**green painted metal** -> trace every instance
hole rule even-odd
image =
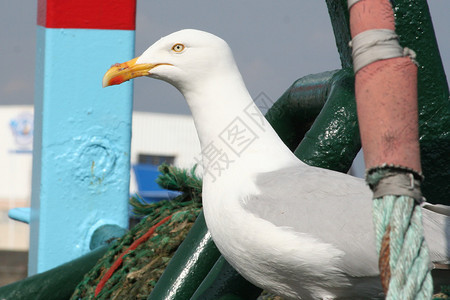
[[[343,172],[347,172],[361,146],[358,127],[354,94],[354,78],[352,69],[347,68],[341,70],[309,75],[299,79],[279,98],[267,113],[266,117],[286,145],[303,161],[308,164]]]
[[[25,279],[0,288],[0,299],[5,300],[54,300],[69,299],[76,287],[83,277],[97,262],[106,252],[108,248],[107,245],[94,250],[87,254],[69,262],[47,271],[27,278]]]
[[[330,71],[306,76],[295,81],[277,101],[273,105],[268,111],[265,116],[266,118],[286,145],[293,151],[296,149],[299,143],[318,115],[326,101],[332,83],[331,80],[333,76],[337,71]]]
[[[354,94],[354,79],[352,69],[344,69],[335,73],[329,81],[330,85],[326,104],[321,111],[316,120],[295,151],[295,155],[304,162],[308,164],[342,172],[347,172],[361,147]]]
[[[203,214],[202,212],[198,217],[195,223],[171,260],[165,271],[159,280],[152,292],[148,298],[150,300],[157,300],[161,299],[170,300],[184,300],[189,299],[194,293],[220,256],[220,253],[214,243],[207,229]]]
[[[347,0],[325,0],[327,5],[330,18],[332,25],[337,47],[338,52],[340,57],[342,68],[349,68],[353,66],[353,62],[351,53],[351,49],[348,44],[351,39],[350,29],[349,22],[349,13],[347,4]]]
[[[450,204],[450,104],[449,89],[438,47],[429,10],[427,0],[392,0],[396,21],[396,31],[399,36],[401,45],[414,50],[417,55],[416,59],[418,63],[418,94],[419,116],[419,138],[420,142],[422,166],[425,177],[422,187],[422,191],[427,200],[433,203]]]
[[[191,300],[241,300],[256,299],[261,293],[263,290],[251,284],[238,273],[234,269],[222,256],[218,260],[205,279],[191,298]]]

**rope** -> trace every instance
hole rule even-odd
[[[431,299],[433,291],[431,272],[431,263],[429,259],[429,251],[423,236],[422,214],[420,205],[417,200],[409,196],[384,195],[373,200],[373,218],[376,236],[376,245],[379,256],[379,265],[381,281],[387,299]],[[396,166],[383,166],[369,170],[366,180],[374,191],[384,175],[396,173],[401,176],[412,174],[415,178],[422,177],[411,170]]]

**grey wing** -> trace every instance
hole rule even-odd
[[[280,227],[289,227],[298,232],[310,234],[323,242],[331,244],[345,253],[342,268],[353,276],[366,276],[378,274],[378,259],[375,247],[375,235],[372,220],[372,193],[363,180],[344,174],[328,170],[306,166],[302,167],[288,168],[259,175],[256,180],[260,193],[243,200],[244,207],[250,212]],[[425,237],[429,246],[431,259],[435,261],[448,261],[450,256],[450,217],[440,211],[434,212],[429,205],[422,210]],[[449,207],[444,207],[444,211],[449,212]]]
[[[435,267],[437,268],[450,269],[450,218],[448,215],[448,206],[436,205],[432,205],[427,203],[423,206],[422,213],[422,217],[424,228],[424,235],[430,251],[430,256],[433,262],[435,262]]]
[[[282,169],[277,171],[261,174],[257,177],[256,182],[260,193],[243,200],[243,205],[249,212],[274,224],[281,227],[290,227],[296,232],[309,234],[322,242],[330,244],[344,252],[342,269],[352,276],[372,276],[378,274],[377,259],[372,221],[371,204],[371,191],[365,184],[363,180],[340,173],[324,169],[308,167]]]

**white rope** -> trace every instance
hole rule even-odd
[[[358,2],[362,0],[348,0],[348,9],[350,10],[351,7]]]
[[[415,52],[407,48],[402,48],[398,41],[398,37],[395,32],[395,31],[387,29],[372,29],[360,33],[354,37],[350,43],[352,51],[354,70],[355,73],[365,66],[377,61],[391,58],[407,56],[414,60],[415,56]]]

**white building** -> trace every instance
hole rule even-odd
[[[0,249],[21,250],[28,250],[28,225],[9,219],[7,215],[10,208],[30,206],[31,183],[33,122],[33,106],[0,106]],[[131,164],[139,163],[139,158],[144,159],[154,156],[173,157],[175,165],[188,168],[192,167],[200,157],[200,147],[193,121],[191,116],[137,112],[133,113],[131,156]],[[133,174],[131,176],[130,193],[137,190]]]

